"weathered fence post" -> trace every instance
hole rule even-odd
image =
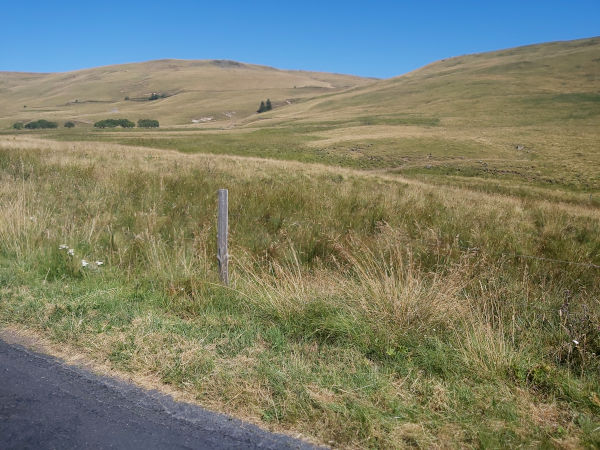
[[[228,272],[228,210],[228,189],[219,189],[218,194],[218,213],[217,236],[217,258],[219,265],[219,273],[221,281],[226,285],[229,285]]]

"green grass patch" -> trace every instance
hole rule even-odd
[[[542,201],[406,184],[389,179],[277,162],[202,158],[157,152],[127,153],[99,143],[97,152],[70,150],[70,143],[55,150],[0,149],[1,198],[8,206],[0,215],[0,323],[25,326],[131,374],[156,374],[161,381],[225,412],[238,412],[282,429],[299,431],[340,446],[389,447],[441,445],[449,440],[463,446],[526,446],[573,442],[590,446],[598,442],[600,345],[597,268],[562,261],[600,265],[600,228],[594,213],[576,215],[548,200]],[[230,189],[231,287],[219,286],[214,255],[215,192],[222,187]]]

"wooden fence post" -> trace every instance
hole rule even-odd
[[[229,284],[228,269],[228,207],[228,189],[219,189],[218,194],[218,213],[217,236],[217,258],[219,265],[219,273],[221,281],[227,286]]]

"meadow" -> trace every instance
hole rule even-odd
[[[103,134],[103,142],[41,139],[42,133],[10,134],[0,137],[0,324],[32,333],[155,387],[167,385],[185,399],[282,431],[298,434],[315,442],[342,447],[508,447],[519,446],[592,447],[600,445],[600,275],[600,212],[588,193],[562,187],[532,186],[512,179],[506,189],[476,189],[477,176],[463,186],[457,178],[409,176],[380,168],[367,170],[301,161],[175,151],[105,142],[120,133]],[[231,286],[219,285],[215,255],[216,190],[229,188],[230,220]],[[158,135],[147,132],[138,139],[152,139]]]
[[[48,343],[50,351],[65,357],[77,353],[94,367],[189,401],[319,443],[344,448],[485,448],[528,447],[595,448],[600,446],[600,158],[598,147],[600,38],[590,38],[449,58],[389,80],[273,69],[228,61],[156,61],[57,74],[0,73],[0,326]],[[230,189],[230,287],[222,286],[216,273],[216,196],[219,188]],[[94,129],[95,120],[119,118],[160,120],[161,129]],[[11,130],[14,121],[53,120],[61,124],[54,130]],[[258,114],[255,108],[266,98],[273,100],[274,110]]]

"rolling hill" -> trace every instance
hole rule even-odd
[[[39,74],[0,72],[0,123],[6,126],[17,120],[31,120],[39,118],[59,120],[73,120],[82,124],[91,123],[100,118],[122,116],[158,118],[165,125],[191,124],[193,120],[211,122],[227,121],[253,114],[261,101],[270,98],[276,104],[290,104],[300,99],[372,82],[372,80],[347,75],[281,70],[268,67],[221,60],[194,61],[174,60],[160,60],[149,62],[109,66],[64,73]],[[163,97],[153,101],[147,101],[154,92]]]
[[[164,60],[96,68],[61,74],[34,74],[0,73],[0,126],[9,127],[13,122],[37,119],[72,120],[79,125],[73,132],[55,131],[51,136],[74,140],[110,140],[121,143],[196,152],[224,153],[306,161],[397,172],[431,182],[458,183],[478,189],[489,189],[491,181],[500,190],[514,191],[515,183],[552,189],[557,186],[586,193],[600,189],[600,159],[598,129],[600,114],[600,37],[579,40],[539,44],[485,53],[460,56],[436,62],[404,75],[383,81],[344,75],[282,70],[230,61],[192,61]],[[88,128],[95,121],[106,117],[155,118],[170,130],[146,135],[139,130],[96,133]],[[256,115],[258,104],[267,97],[273,101],[274,110]],[[152,92],[161,94],[159,100],[147,101]]]
[[[59,74],[0,74],[0,261],[0,323],[43,342],[46,338],[58,355],[85,360],[159,390],[279,431],[306,435],[316,443],[345,448],[527,447],[600,448],[600,133],[600,38],[551,43],[447,59],[389,80],[286,71],[222,61],[159,61]],[[220,285],[216,255],[216,191],[229,189],[230,287]],[[162,128],[95,129],[90,125],[96,118],[156,118]],[[43,119],[77,121],[73,129],[21,130],[9,128],[15,120]],[[268,97],[275,103],[273,111],[255,114],[259,101]]]
[[[600,37],[573,41],[546,43],[486,53],[461,56],[436,62],[405,75],[353,88],[343,92],[316,98],[267,113],[261,119],[261,126],[309,129],[314,139],[308,145],[332,156],[360,162],[367,167],[391,168],[430,179],[432,175],[456,176],[473,181],[476,177],[537,182],[547,185],[561,184],[584,189],[600,189],[600,154],[598,150],[600,110]],[[246,121],[252,126],[253,116]]]
[[[421,114],[441,119],[447,125],[472,126],[504,126],[545,123],[556,121],[591,118],[599,113],[600,93],[600,37],[582,40],[541,44],[485,53],[461,56],[438,61],[405,75],[359,87],[343,93],[288,108],[283,116],[298,117],[304,114],[312,120],[324,120],[346,118],[352,119],[359,115],[388,115],[402,113]]]

